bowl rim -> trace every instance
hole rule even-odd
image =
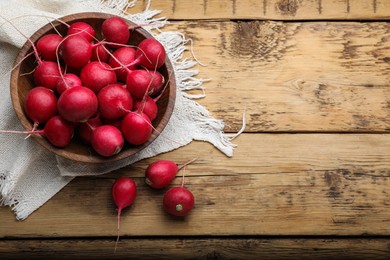
[[[76,162],[92,164],[97,164],[120,161],[135,155],[143,150],[152,143],[161,133],[164,130],[170,119],[174,109],[176,100],[176,79],[174,69],[172,63],[167,55],[164,63],[169,77],[169,87],[163,91],[168,91],[169,98],[161,121],[153,131],[148,141],[141,145],[133,147],[137,149],[126,150],[109,157],[104,157],[94,153],[88,155],[78,154],[76,159],[75,154],[68,151],[64,148],[58,148],[50,144],[47,139],[40,135],[32,135],[36,142],[55,154],[63,158]],[[32,47],[30,42],[27,40],[19,50],[18,54],[14,62],[14,68],[11,73],[10,82],[10,91],[12,106],[22,126],[27,130],[32,130],[31,120],[27,118],[23,107],[21,107],[21,101],[18,92],[18,80],[20,72],[22,60]],[[36,31],[30,36],[30,40],[35,43],[41,37],[49,31],[54,27],[61,26],[63,22],[70,23],[80,20],[93,19],[106,19],[118,15],[100,12],[83,12],[66,15],[44,25]],[[147,38],[156,38],[142,27],[138,27],[133,29]],[[122,17],[129,26],[136,26],[137,24],[126,18]],[[20,109],[21,113],[16,110]]]

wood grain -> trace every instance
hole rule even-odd
[[[241,126],[241,115],[245,109],[247,113],[247,132],[358,132],[389,132],[390,126],[390,24],[379,22],[368,23],[346,22],[298,22],[290,23],[269,21],[231,22],[211,22],[205,23],[194,21],[192,22],[177,22],[166,28],[183,32],[194,41],[194,52],[197,58],[208,67],[199,67],[201,72],[199,76],[211,80],[205,83],[207,97],[198,101],[204,105],[214,114],[226,121],[226,131],[238,131]]]
[[[147,238],[141,239],[133,238],[122,238],[119,243],[117,251],[113,253],[115,239],[84,240],[86,239],[64,240],[0,240],[0,253],[3,259],[49,259],[55,257],[55,259],[124,259],[217,259],[311,259],[388,259],[390,255],[390,240],[386,238],[364,239],[338,238],[309,238],[305,239],[295,238],[223,238],[186,238],[176,239]]]
[[[249,0],[245,1],[231,0],[217,1],[219,0],[198,0],[190,1],[167,0],[163,1],[151,1],[150,9],[164,10],[162,16],[167,17],[172,20],[228,19],[268,20],[378,20],[382,19],[385,20],[390,18],[390,2],[386,0]],[[128,9],[128,12],[135,13],[144,10],[147,5],[147,0],[139,1],[134,8]]]
[[[1,238],[52,237],[75,237],[116,236],[116,212],[110,196],[110,189],[113,182],[118,176],[130,176],[135,179],[139,191],[136,203],[130,208],[123,212],[121,233],[125,236],[237,235],[388,235],[390,231],[390,199],[388,189],[390,182],[390,140],[387,135],[351,134],[244,134],[237,139],[238,148],[233,158],[228,158],[207,143],[196,142],[179,150],[144,161],[110,174],[94,178],[77,178],[25,221],[18,222],[13,218],[10,209],[0,208],[0,222]],[[199,156],[199,160],[188,166],[186,170],[186,186],[193,191],[196,201],[195,209],[185,220],[171,218],[162,211],[162,198],[164,191],[152,191],[144,182],[143,174],[147,164],[160,158],[171,159],[180,163]],[[179,176],[172,185],[179,185],[181,181]]]

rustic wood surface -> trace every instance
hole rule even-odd
[[[325,238],[264,238],[260,239],[252,238],[214,238],[150,238],[146,239],[130,238],[123,238],[115,254],[113,250],[115,242],[111,239],[98,239],[46,240],[0,240],[0,250],[5,249],[9,251],[1,255],[3,259],[12,259],[19,260],[21,256],[13,252],[24,252],[28,251],[29,259],[42,259],[42,252],[55,252],[55,259],[156,259],[273,259],[277,260],[284,259],[305,259],[309,260],[316,259],[388,259],[389,241],[382,238],[371,239]]]
[[[56,251],[58,259],[120,258],[124,257],[174,259],[297,259],[390,259],[390,75],[390,0],[312,0],[218,1],[208,0],[184,1],[166,0],[152,2],[151,8],[163,10],[161,15],[173,20],[164,30],[181,31],[193,40],[193,49],[196,57],[208,67],[199,66],[199,77],[212,79],[205,83],[207,97],[198,101],[209,109],[214,116],[225,121],[225,131],[233,133],[240,129],[244,110],[247,123],[245,132],[233,141],[238,145],[231,159],[225,156],[208,143],[194,142],[178,150],[149,159],[103,176],[77,178],[25,221],[16,221],[10,208],[0,208],[0,259],[51,257]],[[149,163],[158,159],[169,159],[182,163],[196,157],[200,158],[186,168],[186,185],[195,195],[196,205],[190,216],[181,221],[170,217],[161,210],[163,191],[151,191],[144,182],[143,172]],[[117,252],[113,254],[116,232],[116,211],[110,196],[110,188],[116,178],[123,175],[133,177],[139,188],[139,197],[133,206],[122,213],[121,236]],[[133,11],[144,9],[148,1],[139,1]],[[181,180],[177,178],[173,185],[179,184]]]
[[[257,19],[266,20],[270,19],[275,20],[348,20],[366,19],[369,20],[388,19],[390,15],[389,10],[390,6],[390,2],[386,0],[243,0],[195,0],[191,1],[169,0],[163,1],[153,1],[150,6],[153,9],[163,10],[163,16],[167,17],[173,20],[182,20],[193,19],[197,20],[206,19],[244,19],[255,20]],[[148,0],[143,0],[141,4],[137,5],[134,10],[143,10],[147,5]]]

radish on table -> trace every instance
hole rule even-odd
[[[163,209],[169,214],[173,216],[180,217],[184,217],[188,215],[194,207],[195,201],[193,193],[191,191],[184,187],[184,174],[183,172],[181,186],[177,187],[173,187],[168,190],[164,195],[163,200]]]
[[[117,216],[117,238],[115,246],[115,250],[116,250],[118,241],[119,241],[120,231],[120,219],[122,210],[132,205],[137,196],[137,190],[135,182],[131,178],[125,177],[119,177],[114,183],[112,187],[112,197],[116,206],[118,211]]]
[[[145,180],[146,184],[155,189],[161,189],[166,187],[171,184],[174,179],[179,171],[196,160],[196,158],[181,165],[176,164],[174,161],[168,160],[159,160],[154,162],[149,165],[145,171]]]

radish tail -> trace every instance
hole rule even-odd
[[[36,132],[36,130],[39,124],[39,122],[34,122],[33,127],[31,130],[31,132]],[[25,140],[29,138],[31,135],[32,134],[28,134],[25,138]]]
[[[119,243],[120,233],[120,219],[122,208],[118,208],[117,226],[117,237],[114,250],[114,254],[116,252],[118,241]]]
[[[199,158],[195,158],[191,160],[182,165],[178,168],[178,172],[179,171],[185,167],[186,166],[197,160]]]
[[[27,135],[36,134],[43,134],[44,132],[44,130],[40,130],[28,131],[24,131],[8,130],[0,130],[0,133],[8,133],[23,134],[29,134]]]
[[[184,170],[182,176],[181,188],[184,188],[185,178],[184,179],[185,173],[185,168]]]

